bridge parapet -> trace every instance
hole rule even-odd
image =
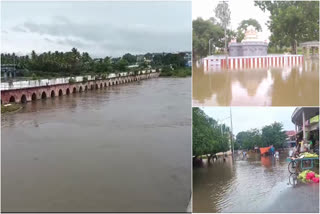
[[[20,81],[10,82],[12,83],[6,82],[1,82],[1,91],[17,89],[28,88],[38,87],[55,85],[62,84],[68,84],[70,78],[73,78],[77,83],[82,82],[84,77],[85,77],[89,80],[87,81],[96,80],[95,76],[87,75],[85,76],[81,76],[62,78],[48,79],[32,80]],[[109,74],[106,78],[107,79],[111,79],[119,77],[125,77],[134,75],[134,73],[132,72],[122,72],[117,74],[113,73]],[[138,72],[138,75],[143,74],[150,73],[154,73],[157,71],[154,69],[150,71],[143,70]]]
[[[89,80],[86,82],[81,81],[77,81],[74,83],[65,82],[57,84],[48,84],[22,88],[13,88],[6,90],[1,91],[1,104],[6,104],[11,102],[20,103],[24,103],[30,101],[52,97],[67,95],[74,93],[80,93],[89,90],[100,89],[105,88],[116,85],[128,83],[145,79],[154,78],[159,76],[160,72],[151,72],[149,73],[145,72],[138,75],[129,75],[123,76],[109,77],[103,80],[103,79],[96,80],[94,79]]]

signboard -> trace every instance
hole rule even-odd
[[[310,119],[310,124],[314,123],[319,122],[319,115],[317,115],[313,117]]]

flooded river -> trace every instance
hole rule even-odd
[[[79,94],[25,104],[23,109],[19,113],[2,115],[2,211],[9,212],[164,212],[185,212],[190,198],[191,190],[191,110],[190,102],[191,88],[191,78],[157,78]]]
[[[227,213],[232,212],[311,212],[319,213],[319,184],[301,185],[294,188],[289,183],[288,161],[286,162],[287,153],[284,152],[280,154],[280,160],[277,160],[273,157],[262,157],[258,154],[251,154],[248,158],[236,157],[234,161],[230,155],[225,162],[219,160],[209,165],[205,161],[202,167],[193,167],[193,212],[223,212]]]
[[[296,67],[288,67],[264,69],[238,70],[225,70],[211,69],[205,72],[203,65],[198,63],[194,63],[193,70],[193,106],[277,106],[318,106],[319,102],[319,64],[317,59],[313,60],[306,60],[304,64]]]

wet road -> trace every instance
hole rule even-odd
[[[187,209],[191,192],[191,108],[190,104],[191,86],[191,78],[156,78],[152,79],[104,89],[26,104],[20,113],[2,115],[2,211],[11,212],[126,212],[171,212],[178,211],[183,212]]]
[[[193,106],[281,106],[318,106],[319,102],[319,64],[318,60],[306,60],[304,64],[297,67],[290,67],[250,70],[219,70],[211,68],[209,71],[204,71],[203,65],[198,63],[194,63],[193,72]]]
[[[230,156],[226,162],[219,160],[213,163],[209,167],[205,160],[202,167],[193,167],[193,211],[198,212],[285,212],[312,212],[319,213],[319,184],[307,185],[303,184],[299,185],[294,188],[289,184],[289,173],[287,168],[288,164],[285,160],[287,153],[282,153],[278,161],[271,157],[261,157],[257,154],[252,154],[246,159],[239,157],[234,162]]]

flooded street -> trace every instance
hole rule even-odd
[[[280,153],[280,160],[276,160],[272,157],[261,157],[259,154],[251,153],[248,158],[236,157],[234,162],[230,155],[225,162],[219,160],[209,165],[204,159],[203,167],[193,167],[193,212],[200,212],[270,212],[319,212],[319,184],[313,184],[308,185],[304,184],[299,185],[294,188],[289,184],[288,162],[286,160],[287,152]]]
[[[2,211],[7,212],[153,212],[184,212],[188,206],[191,190],[191,108],[190,104],[191,84],[191,78],[157,78],[139,82],[60,97],[25,104],[23,109],[19,113],[2,115]]]
[[[205,72],[203,65],[198,63],[194,63],[193,70],[193,106],[281,106],[318,106],[319,102],[319,64],[317,59],[311,61],[306,60],[304,64],[297,67],[270,68],[245,70],[220,70],[211,68]]]

